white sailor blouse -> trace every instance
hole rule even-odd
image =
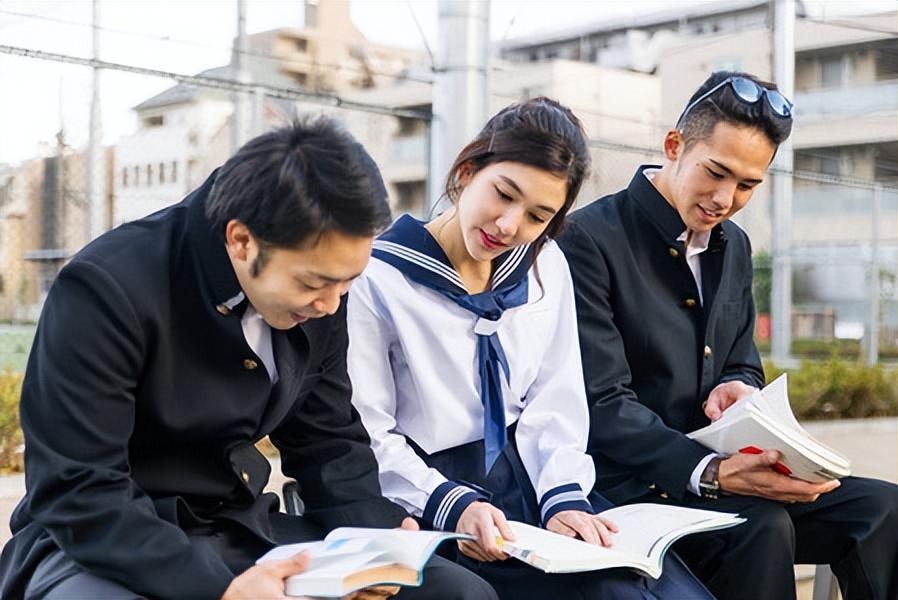
[[[464,508],[482,496],[469,486],[451,481],[424,462],[408,443],[408,439],[429,454],[485,439],[487,464],[471,465],[471,470],[490,468],[490,446],[504,445],[505,428],[513,424],[516,447],[538,498],[543,525],[560,510],[574,509],[593,512],[586,497],[596,481],[593,462],[585,452],[589,422],[579,348],[572,283],[567,262],[554,241],[546,241],[534,264],[529,246],[514,248],[494,260],[491,290],[469,296],[446,256],[421,222],[405,215],[374,243],[373,257],[364,273],[351,287],[347,307],[350,338],[348,363],[353,389],[353,403],[369,433],[377,460],[383,494],[436,529],[453,530]]]

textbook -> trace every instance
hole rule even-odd
[[[784,374],[760,390],[747,397],[740,399],[724,411],[720,419],[703,428],[687,434],[692,439],[715,451],[725,454],[746,453],[756,454],[771,449],[779,450],[784,458],[773,467],[778,472],[811,482],[817,483],[845,477],[851,473],[850,462],[846,457],[812,437],[798,422],[790,407],[787,390],[787,375]]]
[[[340,597],[366,587],[381,585],[420,586],[423,580],[423,567],[441,542],[452,539],[474,539],[471,535],[452,533],[395,529],[339,528],[329,533],[323,541],[319,541],[278,546],[258,559],[257,563],[285,559],[304,551],[309,552],[310,560],[307,570],[286,579],[286,596]]]
[[[503,540],[501,547],[509,555],[548,573],[569,573],[623,567],[639,570],[656,579],[660,577],[666,552],[674,542],[686,535],[731,527],[746,522],[744,518],[728,513],[649,503],[620,506],[599,513],[617,525],[620,531],[614,534],[611,547],[600,546],[515,521],[508,522],[515,537],[514,541]]]

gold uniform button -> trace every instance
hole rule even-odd
[[[218,313],[224,316],[228,316],[231,312],[231,310],[226,304],[222,303],[223,304],[218,304],[215,308]]]
[[[668,493],[664,492],[662,492],[658,495],[663,499],[668,499],[669,497]]]
[[[244,359],[243,364],[244,368],[248,370],[253,370],[257,368],[258,364],[255,360],[251,359]]]
[[[712,357],[712,350],[709,345],[708,347],[707,344],[704,348],[704,352],[703,354],[705,359],[708,359]]]
[[[679,256],[679,254],[678,250],[672,247],[670,249],[669,247],[669,252],[670,256],[675,258]]]
[[[684,303],[686,307],[691,308],[695,307],[697,303],[695,299],[691,298],[687,298]]]
[[[241,474],[241,478],[244,483],[247,484],[250,482],[250,477],[247,471],[242,469]]]
[[[648,487],[651,491],[652,490],[656,489],[657,485],[653,483],[648,486]]]

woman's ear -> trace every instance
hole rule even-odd
[[[459,166],[457,179],[459,187],[463,188],[467,186],[474,174],[474,168],[471,161],[468,161]]]

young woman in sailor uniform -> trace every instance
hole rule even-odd
[[[594,514],[611,505],[592,490],[595,477],[593,462],[585,452],[589,423],[579,349],[572,285],[567,263],[552,239],[559,231],[588,170],[589,154],[580,121],[566,108],[544,97],[508,107],[496,115],[456,159],[448,175],[446,194],[453,207],[426,224],[404,215],[374,243],[373,260],[351,289],[348,308],[350,338],[349,369],[354,388],[353,401],[368,431],[379,463],[382,492],[432,528],[474,534],[478,540],[461,542],[454,558],[492,583],[502,598],[523,599],[628,598],[707,599],[711,596],[675,557],[669,557],[660,581],[621,569],[552,576],[506,557],[497,544],[495,535],[512,538],[506,519],[519,520],[596,544],[613,545],[615,526]]]

